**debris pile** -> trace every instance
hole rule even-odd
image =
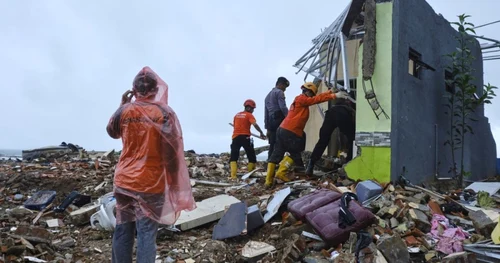
[[[229,181],[228,154],[199,155],[189,150],[185,155],[198,208],[189,212],[183,212],[174,226],[162,226],[158,233],[157,262],[423,262],[475,262],[481,259],[493,262],[500,259],[500,235],[498,201],[499,183],[475,183],[464,189],[443,194],[402,180],[393,184],[379,184],[374,181],[354,182],[336,173],[323,173],[311,178],[296,172],[290,172],[291,182],[275,186],[274,190],[265,189],[263,180],[265,163],[259,163],[256,170],[248,171],[244,161],[240,161],[240,181]],[[111,257],[111,240],[115,222],[113,211],[115,201],[112,192],[114,167],[120,154],[110,151],[105,153],[90,153],[86,156],[54,158],[50,160],[39,158],[28,161],[13,160],[0,162],[0,262],[109,262]]]

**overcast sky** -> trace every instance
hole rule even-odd
[[[228,124],[247,98],[257,101],[256,118],[263,128],[263,100],[279,76],[286,76],[292,83],[286,94],[288,105],[298,93],[304,74],[295,74],[294,62],[311,47],[311,39],[318,35],[321,29],[329,25],[347,5],[347,0],[326,0],[228,1],[120,1],[116,0],[98,1],[55,0],[33,1],[0,0],[0,50],[0,88],[2,92],[0,132],[0,149],[24,149],[58,144],[63,141],[75,143],[89,150],[121,149],[121,141],[108,138],[105,128],[110,117],[119,105],[122,93],[131,88],[131,83],[136,73],[147,64],[168,83],[170,88],[169,102],[178,115],[184,132],[185,148],[205,153],[229,151],[232,129]],[[443,14],[449,21],[455,21],[458,14],[465,13],[472,15],[471,21],[478,25],[499,19],[500,0],[429,0],[435,11]],[[494,112],[500,112],[500,99],[495,99],[494,105],[485,107],[495,138],[500,142],[500,116],[494,117]],[[500,61],[485,62],[485,81],[500,86]],[[500,23],[477,30],[478,34],[500,39]],[[265,144],[257,141],[256,146]]]

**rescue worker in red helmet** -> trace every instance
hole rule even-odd
[[[252,141],[250,137],[251,135],[250,129],[253,124],[256,130],[260,133],[260,138],[265,140],[266,137],[261,129],[257,123],[255,118],[252,113],[256,107],[255,101],[249,99],[244,102],[244,111],[237,113],[234,118],[233,125],[234,128],[232,137],[231,152],[230,163],[231,175],[231,179],[237,179],[237,162],[239,158],[240,152],[241,147],[243,147],[246,153],[249,162],[248,165],[248,171],[254,170],[256,166],[256,156]]]
[[[301,156],[301,152],[304,151],[305,145],[305,136],[304,129],[309,117],[309,106],[325,102],[337,98],[346,98],[348,95],[344,92],[340,92],[334,93],[330,90],[317,95],[318,88],[313,82],[307,82],[301,86],[302,94],[296,97],[290,107],[288,114],[281,124],[277,131],[277,140],[274,152],[273,153],[269,160],[265,185],[268,187],[272,186],[276,166],[282,159],[285,153],[288,152],[290,156],[297,166],[303,167],[304,165]],[[279,179],[286,182],[290,181],[284,172],[287,169],[279,169],[276,175]]]

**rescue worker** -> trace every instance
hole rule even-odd
[[[134,242],[137,230],[137,246],[136,255],[138,263],[154,263],[156,256],[156,237],[159,224],[174,225],[182,210],[192,210],[196,208],[190,183],[189,174],[184,158],[184,152],[181,127],[175,113],[168,105],[168,85],[148,67],[144,67],[133,80],[133,89],[125,92],[122,97],[121,105],[111,118],[108,124],[107,129],[109,136],[115,139],[122,138],[123,148],[114,174],[114,196],[116,200],[116,225],[113,236],[112,247],[112,263],[132,263]],[[136,101],[131,102],[134,96]]]
[[[255,118],[252,113],[256,107],[255,101],[249,99],[244,102],[244,111],[237,113],[234,118],[233,124],[234,128],[232,137],[231,152],[230,163],[231,175],[231,179],[237,179],[237,162],[239,158],[240,152],[241,147],[243,147],[247,156],[249,162],[248,165],[248,172],[253,171],[256,167],[256,156],[254,148],[253,143],[250,138],[251,134],[250,130],[252,125],[260,134],[260,138],[265,140],[266,137],[261,129],[257,123]]]
[[[288,109],[286,105],[286,102],[284,93],[289,85],[289,81],[284,77],[279,77],[274,88],[269,92],[265,99],[265,116],[264,120],[265,124],[265,128],[267,131],[267,135],[269,143],[268,160],[271,157],[275,147],[276,139],[276,132],[282,121],[284,120],[288,113]]]
[[[331,89],[316,96],[318,89],[314,83],[310,82],[307,82],[301,86],[302,94],[296,97],[290,107],[288,115],[277,130],[277,138],[276,147],[269,161],[265,185],[268,187],[272,186],[276,166],[281,160],[286,152],[290,153],[290,158],[295,162],[297,166],[304,166],[302,161],[301,154],[305,147],[304,129],[309,117],[309,106],[310,106],[331,100],[337,98],[345,98],[348,94],[341,92],[333,93]],[[290,181],[286,176],[286,169],[279,169],[275,176],[286,182]]]
[[[312,175],[313,173],[315,163],[319,160],[327,147],[329,143],[333,133],[336,128],[339,128],[339,131],[347,137],[348,145],[348,154],[346,160],[349,161],[352,159],[352,145],[355,138],[355,111],[351,105],[350,101],[346,99],[337,98],[335,105],[326,111],[324,120],[319,132],[319,139],[310,157],[306,171],[306,175]]]

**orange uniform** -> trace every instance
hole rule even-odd
[[[232,138],[233,139],[240,135],[245,135],[250,136],[251,134],[251,130],[250,132],[251,125],[255,124],[256,120],[252,113],[245,111],[241,111],[243,112],[240,112],[235,115],[233,123],[234,127]]]
[[[165,171],[171,164],[167,164],[169,158],[167,156],[169,147],[165,141],[165,135],[161,133],[167,129],[167,110],[156,104],[144,102],[137,102],[124,105],[114,114],[107,128],[108,134],[114,138],[122,138],[123,144],[128,147],[123,148],[120,158],[115,171],[114,183],[118,187],[142,193],[164,193],[166,186]],[[137,165],[138,161],[141,165]]]
[[[296,97],[294,101],[290,107],[288,114],[280,126],[282,128],[290,131],[297,135],[297,136],[302,137],[305,126],[309,118],[309,106],[331,100],[335,98],[335,94],[330,91],[328,91],[313,97],[307,97],[306,95],[302,94]]]

